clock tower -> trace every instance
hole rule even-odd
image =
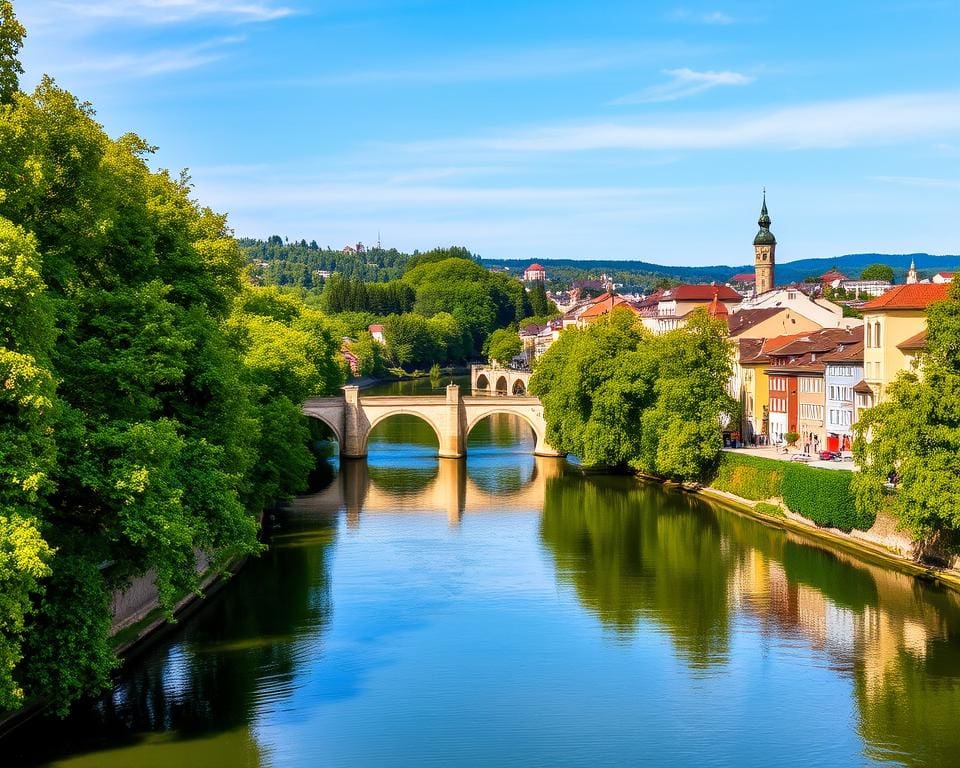
[[[769,229],[771,220],[768,214],[764,191],[763,204],[758,222],[760,229],[754,239],[755,261],[755,290],[758,295],[774,289],[775,284],[775,277],[774,273],[775,261],[776,239]]]

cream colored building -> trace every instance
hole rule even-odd
[[[864,382],[870,391],[868,395],[865,387],[858,387],[858,410],[874,405],[885,399],[889,385],[901,371],[911,369],[918,349],[915,344],[919,334],[925,332],[927,324],[927,311],[930,305],[948,298],[949,284],[921,283],[911,283],[896,287],[882,296],[870,301],[862,307],[865,325],[864,336]],[[905,345],[904,342],[913,342],[915,346]]]

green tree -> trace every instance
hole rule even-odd
[[[517,332],[507,329],[498,329],[493,332],[490,337],[488,347],[488,357],[501,365],[508,365],[515,356],[519,355],[522,350],[522,344]]]
[[[876,280],[889,282],[893,283],[894,275],[893,268],[888,265],[880,263],[876,263],[868,266],[863,269],[860,276],[864,280]]]
[[[49,365],[54,339],[53,309],[40,275],[40,261],[35,239],[5,219],[0,218],[0,709],[13,709],[21,703],[24,693],[15,671],[23,656],[23,635],[34,606],[33,598],[42,592],[42,579],[50,574],[49,561],[53,552],[40,532],[42,510],[51,487],[50,475],[56,461],[55,446],[51,435],[55,404],[54,379]]]
[[[560,450],[578,456],[584,463],[637,469],[677,479],[700,479],[711,467],[722,447],[721,423],[734,415],[736,404],[724,389],[730,373],[730,351],[722,323],[710,319],[703,310],[696,311],[682,328],[654,338],[642,328],[628,309],[616,309],[608,316],[582,330],[566,330],[537,362],[529,389],[543,401],[548,441]]]
[[[22,47],[26,32],[24,28],[15,17],[11,0],[0,0],[0,104],[7,104],[11,102],[19,87],[19,75],[24,73],[18,57],[19,52]]]

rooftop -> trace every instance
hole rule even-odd
[[[715,295],[721,301],[739,302],[744,299],[738,292],[725,285],[701,284],[703,285],[680,285],[664,291],[660,297],[661,301],[675,300],[680,301],[694,301],[709,302],[713,300]]]
[[[869,312],[875,310],[926,309],[930,304],[947,299],[950,285],[946,283],[915,283],[896,286],[882,295],[869,301],[861,307],[861,311]]]
[[[927,331],[925,328],[924,330],[910,337],[897,345],[897,348],[906,351],[913,351],[925,348],[927,339]]]

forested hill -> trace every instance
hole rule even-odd
[[[585,273],[596,274],[605,273],[615,280],[626,284],[655,282],[659,278],[665,277],[685,282],[696,283],[716,281],[725,282],[734,274],[753,271],[753,264],[698,266],[689,267],[659,264],[644,261],[608,259],[593,260],[583,259],[537,259],[546,269],[549,278],[573,279]],[[799,282],[807,277],[820,275],[834,268],[851,277],[857,276],[869,264],[882,263],[893,267],[896,277],[903,277],[913,259],[919,271],[930,273],[960,269],[960,255],[933,255],[925,253],[905,254],[889,254],[867,253],[824,258],[814,258],[776,263],[777,283]],[[523,270],[533,259],[486,259],[482,262],[489,267],[506,267],[515,272]]]
[[[347,252],[319,246],[316,241],[287,241],[275,234],[266,240],[244,238],[239,241],[247,256],[252,274],[267,284],[315,287],[321,278],[321,273],[334,272],[366,282],[385,282],[399,278],[419,251],[408,254],[393,248],[371,248],[358,252]],[[546,267],[549,280],[559,287],[574,280],[606,273],[616,282],[647,289],[664,279],[693,283],[726,282],[734,274],[753,271],[753,264],[698,266],[675,266],[636,260],[602,259],[536,259]],[[834,268],[851,277],[857,277],[866,266],[877,263],[890,265],[898,279],[902,279],[913,259],[921,273],[960,270],[960,255],[900,254],[864,253],[777,263],[777,283],[782,284],[801,281],[810,276],[818,276]],[[480,259],[462,247],[456,250],[466,257],[478,260],[486,267],[507,267],[517,276],[535,259]]]

